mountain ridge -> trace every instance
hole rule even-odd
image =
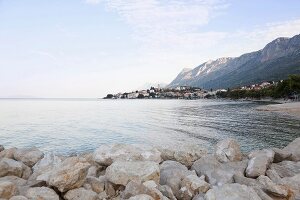
[[[167,87],[186,86],[190,86],[199,87],[207,89],[231,88],[256,83],[261,81],[278,80],[285,79],[289,74],[300,73],[300,34],[291,38],[281,37],[274,40],[266,45],[263,49],[243,54],[238,57],[224,57],[214,60],[210,60],[190,70],[182,70],[172,82]]]

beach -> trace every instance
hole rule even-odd
[[[261,106],[257,108],[257,110],[262,111],[279,112],[295,116],[300,118],[300,102],[292,102],[290,103],[276,104]]]

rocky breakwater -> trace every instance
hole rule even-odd
[[[103,145],[93,152],[82,155],[65,157],[52,154],[45,154],[35,148],[26,149],[6,148],[0,146],[0,199],[19,200],[59,200],[63,199],[70,200],[100,200],[104,199],[155,200],[264,200],[300,200],[300,137],[281,150],[277,148],[257,150],[253,151],[246,155],[241,152],[238,142],[232,139],[221,140],[215,147],[215,151],[209,155],[206,150],[196,145],[189,144],[172,148],[149,148],[123,144]]]

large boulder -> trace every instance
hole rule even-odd
[[[275,196],[280,197],[287,197],[289,192],[286,187],[282,186],[283,185],[278,185],[271,181],[267,176],[262,176],[262,175],[257,178],[258,182],[262,185],[263,190]]]
[[[261,175],[265,175],[267,169],[274,159],[274,151],[269,149],[263,149],[265,150],[260,150],[251,152],[248,156],[249,160],[248,165],[246,169],[246,176],[251,178],[255,178]]]
[[[62,162],[62,159],[54,154],[52,153],[48,153],[44,155],[44,157],[35,164],[32,169],[33,169],[33,173],[29,180],[38,180],[47,181],[52,170]]]
[[[126,186],[129,181],[135,180],[139,180],[143,182],[150,180],[154,180],[157,184],[159,182],[160,174],[159,167],[158,163],[150,161],[117,161],[108,167],[107,167],[105,176],[107,180],[113,183],[118,185],[122,185]]]
[[[5,158],[14,159],[14,154],[17,149],[15,148],[8,148],[10,149],[5,149],[2,151],[0,151],[0,159]]]
[[[276,163],[286,160],[288,160],[291,156],[293,154],[285,150],[277,148],[272,148],[272,150],[273,150],[275,154],[274,155],[274,161],[272,161]]]
[[[191,196],[195,196],[195,194],[204,193],[206,193],[210,188],[210,184],[208,184],[204,179],[204,175],[203,178],[201,178],[196,175],[189,175],[183,179],[181,185],[182,189],[183,187],[185,188],[193,195]]]
[[[245,170],[247,166],[247,160],[245,160],[237,162],[232,162],[222,163],[217,160],[214,155],[210,155],[203,157],[195,162],[192,166],[191,169],[196,171],[197,175],[200,176],[204,175],[207,182],[211,184],[212,185],[220,185],[228,183],[233,183],[233,175],[238,174],[239,174],[243,175]]]
[[[289,144],[282,150],[284,150],[292,154],[290,158],[293,161],[300,161],[300,137],[298,138],[297,138]]]
[[[140,182],[142,181],[130,181],[126,186],[126,187],[121,196],[123,200],[124,199],[128,199],[131,197],[141,194],[146,194],[154,198],[155,199],[163,199],[163,195],[157,188],[157,187],[156,183],[152,181],[148,181],[143,183]]]
[[[15,160],[21,161],[26,165],[30,167],[33,167],[39,160],[43,158],[44,154],[43,152],[42,152],[38,149],[34,147],[33,148],[23,149],[18,149],[14,152],[14,156]]]
[[[28,199],[39,200],[59,200],[59,197],[53,189],[46,187],[32,187],[34,188],[29,188],[27,191],[26,196]]]
[[[172,190],[175,196],[178,198],[180,197],[179,191],[181,188],[181,181],[189,175],[195,175],[195,172],[191,171],[188,170],[187,167],[178,162],[174,161],[164,161],[160,166],[160,185],[165,185],[169,186]]]
[[[233,184],[226,184],[221,186],[215,187],[207,192],[205,196],[205,200],[262,200],[252,188],[247,186],[235,183]]]
[[[68,200],[98,200],[97,192],[96,194],[94,191],[83,189],[85,188],[76,188],[78,189],[69,190],[64,196],[65,199]]]
[[[4,147],[3,145],[0,145],[0,152],[6,149]]]
[[[43,181],[46,181],[48,185],[56,187],[60,192],[64,192],[73,189],[81,187],[84,184],[88,169],[91,165],[84,160],[83,160],[77,157],[71,157],[66,159],[52,170],[51,171],[49,176],[45,176],[49,178],[49,179]]]
[[[90,176],[89,175],[86,179],[84,186],[85,189],[90,189],[97,193],[100,193],[104,191],[105,183],[105,182],[98,178]]]
[[[29,199],[24,196],[17,195],[19,196],[14,196],[9,199],[10,200],[27,200]]]
[[[106,144],[108,145],[103,145],[94,151],[93,156],[93,160],[97,163],[101,165],[108,166],[112,164],[114,162],[118,160],[123,161],[151,161],[159,163],[161,162],[160,152],[157,149],[153,148],[139,148],[135,146],[131,145],[123,144]]]
[[[27,180],[21,178],[16,176],[5,176],[0,178],[0,182],[11,182],[18,186],[22,186],[26,184],[27,182]]]
[[[129,200],[154,200],[151,196],[144,194],[141,194],[137,195],[133,197],[129,198]]]
[[[242,160],[242,154],[240,148],[240,147],[237,141],[233,139],[226,139],[217,143],[217,144],[215,148],[215,155],[218,161],[221,162],[240,161]]]
[[[300,160],[299,162],[287,161],[283,161],[279,163],[274,163],[270,165],[270,169],[271,169],[277,172],[277,173],[281,178],[286,177],[290,177],[295,176],[295,175],[300,173]]]
[[[0,177],[9,176],[15,176],[27,179],[31,174],[31,169],[27,166],[22,163],[22,162],[7,158],[2,158],[4,159],[0,160]]]
[[[159,151],[161,152],[161,156],[163,160],[168,161],[166,160],[171,160],[176,161],[188,167],[192,166],[192,165],[194,162],[207,154],[207,150],[196,144],[186,144],[182,145],[169,147],[159,147]]]
[[[4,182],[0,182],[0,199],[8,199],[15,195],[16,191],[16,187],[15,184],[11,182],[6,181]]]
[[[174,194],[173,193],[172,189],[167,185],[158,185],[157,189],[158,187],[158,189],[163,195],[171,200],[177,200]]]

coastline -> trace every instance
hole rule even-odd
[[[232,199],[255,200],[294,200],[300,198],[300,136],[282,149],[276,148],[253,150],[249,153],[242,152],[237,141],[229,138],[218,142],[214,147],[214,151],[210,153],[199,145],[188,144],[174,147],[153,147],[149,148],[124,144],[114,144],[102,145],[93,152],[75,156],[60,156],[53,154],[45,154],[37,148],[18,149],[13,147],[7,149],[0,145],[0,199],[15,200],[64,200],[183,200],[217,200]]]
[[[277,112],[294,116],[298,118],[300,118],[300,102],[288,102],[286,103],[276,104],[260,106],[257,108],[256,109],[256,110],[261,111],[273,112]]]

